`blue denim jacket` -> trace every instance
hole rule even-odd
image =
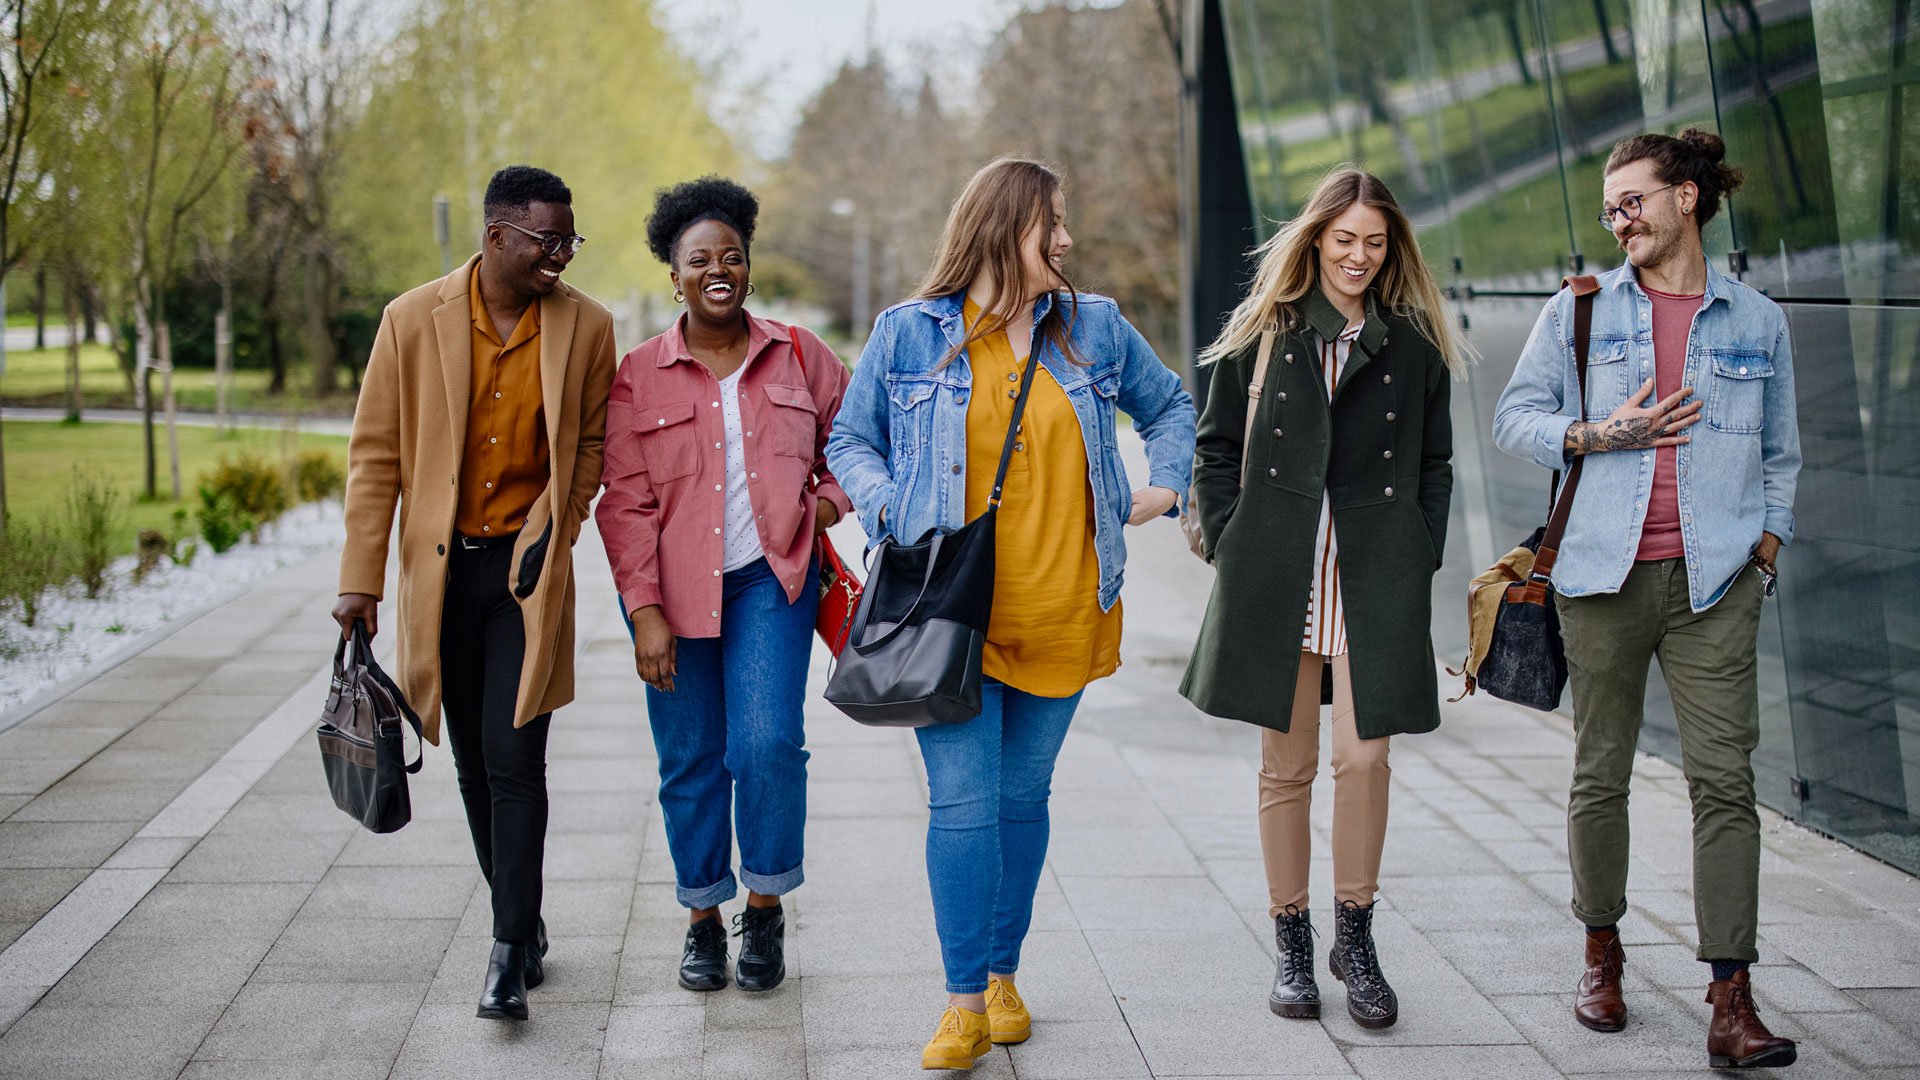
[[[1741,571],[1765,530],[1786,544],[1793,539],[1793,499],[1801,461],[1789,332],[1783,312],[1769,299],[1708,265],[1705,297],[1689,334],[1683,381],[1704,402],[1703,419],[1685,430],[1692,440],[1676,448],[1678,499],[1691,606],[1696,613],[1711,608]],[[1635,559],[1653,480],[1656,450],[1599,452],[1588,456],[1554,571],[1555,590],[1566,597],[1618,592]],[[1570,461],[1562,447],[1580,397],[1571,338],[1574,306],[1571,292],[1563,289],[1545,306],[1497,407],[1492,434],[1498,446],[1509,454],[1558,470]],[[1629,264],[1602,275],[1593,310],[1585,419],[1605,420],[1654,372],[1650,302]]]
[[[880,314],[847,389],[825,450],[828,463],[850,498],[872,543],[887,535],[913,543],[934,528],[957,528],[966,522],[966,414],[973,387],[968,357],[963,352],[944,368],[937,366],[952,346],[965,338],[962,294],[899,304]],[[1062,387],[1074,409],[1084,437],[1094,509],[1095,546],[1100,568],[1100,604],[1110,610],[1120,592],[1125,553],[1122,531],[1131,509],[1131,494],[1116,439],[1116,409],[1127,411],[1144,437],[1150,472],[1148,484],[1185,494],[1190,481],[1197,415],[1190,395],[1108,297],[1079,293],[1071,341],[1082,363],[1074,363],[1036,335],[1041,368]],[[1033,311],[1036,325],[1057,299],[1051,295],[1040,298]]]

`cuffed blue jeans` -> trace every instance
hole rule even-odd
[[[677,901],[689,909],[711,908],[738,895],[732,867],[732,825],[738,822],[741,881],[753,892],[778,897],[801,885],[808,752],[804,747],[803,700],[819,595],[808,587],[791,603],[764,558],[724,575],[720,637],[677,639],[677,669],[671,694],[647,687],[646,698],[661,776],[660,803],[675,869]]]
[[[1063,698],[1038,697],[990,679],[984,681],[981,714],[965,723],[917,728],[930,789],[930,820],[926,849],[929,881],[949,994],[979,993],[987,989],[988,973],[1016,973],[1049,840],[1048,802],[1054,766],[1081,694]]]

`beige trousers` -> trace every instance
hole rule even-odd
[[[1259,824],[1270,895],[1270,915],[1279,916],[1289,907],[1307,911],[1311,849],[1310,804],[1312,784],[1318,770],[1322,664],[1330,660],[1333,666],[1332,757],[1334,784],[1332,839],[1335,900],[1370,905],[1375,896],[1388,815],[1390,777],[1389,738],[1361,739],[1357,733],[1347,654],[1328,657],[1302,651],[1289,732],[1262,729]]]

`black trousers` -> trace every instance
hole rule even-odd
[[[512,545],[504,542],[473,550],[462,548],[454,538],[441,629],[442,700],[460,789],[479,864],[490,886],[496,940],[531,942],[536,935],[542,900],[542,870],[548,815],[545,754],[551,714],[541,714],[517,730],[513,724],[525,644],[523,616],[507,585]]]

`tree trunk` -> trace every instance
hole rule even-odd
[[[330,330],[332,299],[332,270],[318,237],[308,241],[305,260],[304,287],[305,312],[303,340],[311,370],[312,390],[316,397],[325,397],[337,391],[337,354]]]
[[[37,351],[46,349],[46,339],[45,335],[47,299],[46,294],[46,275],[44,265],[36,267],[34,277],[34,289],[32,301],[33,312],[35,317],[35,338],[34,349]]]
[[[163,387],[166,432],[168,445],[172,499],[177,503],[181,497],[180,460],[176,425],[176,405],[173,382],[173,370],[170,334],[170,325],[163,315],[157,326]]]
[[[68,399],[67,420],[76,423],[82,418],[81,363],[80,357],[82,342],[79,323],[79,299],[72,275],[69,275],[65,291],[65,316],[68,335],[67,346],[67,381]]]
[[[1606,0],[1593,0],[1593,6],[1601,39],[1608,65],[1620,62],[1621,57],[1614,43],[1611,31],[1609,14],[1606,5]]]
[[[75,276],[80,294],[81,311],[84,324],[84,338],[87,343],[93,343],[97,336],[99,311],[97,299],[93,285]]]
[[[1524,86],[1532,86],[1535,81],[1527,60],[1527,52],[1517,7],[1517,0],[1503,5],[1502,14]]]

